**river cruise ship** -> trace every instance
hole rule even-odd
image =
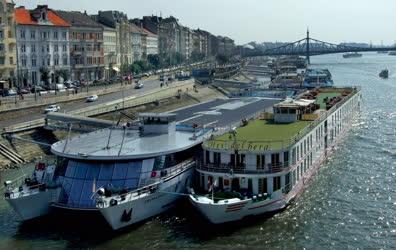
[[[140,123],[104,129],[59,141],[51,146],[51,151],[57,158],[55,165],[38,164],[30,178],[26,178],[22,184],[5,181],[6,188],[5,199],[23,220],[28,220],[50,213],[54,208],[78,211],[93,211],[100,212],[113,229],[117,229],[145,219],[158,214],[170,208],[180,196],[172,193],[183,193],[189,184],[195,165],[195,158],[203,140],[209,136],[211,129],[195,126],[176,125],[175,115],[168,113],[159,114],[153,113],[139,114]]]
[[[308,182],[317,171],[321,165],[332,152],[336,143],[342,139],[359,113],[362,100],[360,89],[353,87],[343,88],[320,88],[309,90],[292,99],[288,99],[273,106],[273,113],[263,113],[260,118],[246,121],[243,125],[219,136],[212,136],[203,143],[203,158],[197,166],[196,188],[190,190],[189,200],[211,223],[222,223],[239,220],[245,217],[276,211],[284,208],[300,194],[307,186]]]
[[[304,79],[302,85],[303,88],[309,88],[328,87],[332,87],[334,83],[332,79],[332,75],[328,69],[310,68],[308,69],[307,69],[304,75]]]

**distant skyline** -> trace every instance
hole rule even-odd
[[[228,36],[235,40],[236,44],[244,44],[252,41],[261,42],[268,41],[273,42],[277,41],[288,42],[298,40],[304,37],[308,26],[312,37],[324,41],[336,43],[347,42],[359,42],[388,45],[396,43],[396,34],[392,33],[396,19],[396,1],[390,0],[365,1],[359,0],[264,0],[160,0],[145,0],[141,1],[119,0],[110,1],[106,0],[59,0],[55,1],[43,0],[14,0],[17,6],[23,5],[28,8],[34,8],[39,4],[47,4],[50,8],[55,9],[86,11],[90,14],[94,14],[101,10],[117,10],[127,13],[129,18],[135,18],[147,15],[161,15],[165,17],[172,15],[178,18],[181,24],[194,29],[199,28],[206,30],[216,35]]]

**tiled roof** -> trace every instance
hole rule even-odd
[[[152,36],[157,36],[157,34],[155,34],[144,28],[142,29],[147,35]]]
[[[71,25],[70,24],[59,16],[53,11],[52,10],[48,9],[47,13],[47,17],[49,22],[48,24],[42,23],[38,23],[38,21],[34,19],[29,10],[22,7],[21,7],[14,9],[15,19],[16,23],[22,25],[50,25],[57,26],[68,27]]]
[[[92,19],[89,15],[76,11],[59,11],[61,10],[55,12],[64,19],[69,22],[72,27],[75,26],[89,27],[98,28],[102,28],[102,26],[98,23],[93,20]]]

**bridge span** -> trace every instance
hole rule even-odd
[[[344,53],[353,52],[392,51],[396,51],[396,46],[390,47],[358,47],[343,45],[339,45],[327,42],[322,41],[317,39],[311,38],[308,30],[305,38],[299,40],[279,47],[268,49],[261,51],[257,51],[252,52],[249,56],[279,56],[286,55],[305,56],[309,64],[311,56],[327,54]]]

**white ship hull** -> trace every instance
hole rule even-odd
[[[51,206],[50,206],[54,196],[57,196],[58,189],[47,189],[46,191],[42,191],[32,192],[28,194],[24,195],[23,193],[19,195],[13,195],[9,198],[6,198],[6,200],[15,211],[24,221],[36,218],[37,217],[43,216],[47,214],[51,211]]]
[[[149,218],[164,212],[173,206],[176,200],[182,197],[179,193],[185,193],[187,187],[186,183],[190,183],[191,176],[193,171],[193,167],[190,167],[178,175],[170,178],[172,179],[167,180],[160,184],[158,190],[152,193],[143,194],[136,198],[135,197],[130,201],[124,202],[116,205],[103,208],[99,208],[99,210],[111,227],[115,230],[125,227]]]

